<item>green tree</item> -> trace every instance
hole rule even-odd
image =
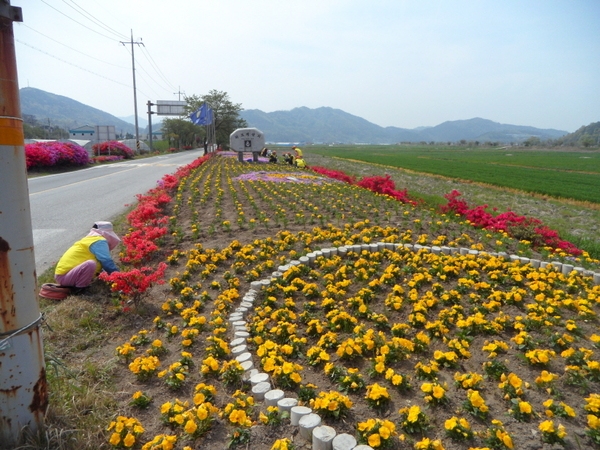
[[[163,121],[162,127],[163,135],[168,139],[171,146],[178,148],[195,145],[196,138],[202,138],[206,132],[202,127],[195,125],[188,120],[180,118],[168,118]]]
[[[596,139],[592,136],[588,134],[584,134],[579,140],[579,145],[580,145],[586,148],[592,146],[596,144]]]
[[[184,97],[187,103],[185,110],[186,116],[198,110],[205,101],[213,111],[215,126],[216,143],[219,145],[229,146],[229,135],[237,128],[243,128],[248,126],[246,121],[240,117],[240,113],[243,109],[241,104],[231,102],[227,93],[222,91],[212,90],[207,94],[202,96],[193,95]]]
[[[33,125],[27,123],[23,123],[24,139],[69,139],[69,132],[57,126],[52,126],[44,127]]]
[[[541,141],[539,137],[535,136],[532,136],[523,142],[524,146],[529,147],[537,146],[541,145]]]

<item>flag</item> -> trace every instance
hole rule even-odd
[[[209,107],[208,107],[206,103],[203,103],[198,110],[194,112],[189,116],[192,122],[196,125],[208,125],[212,123],[214,119],[213,110]]]

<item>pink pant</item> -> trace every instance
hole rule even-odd
[[[89,286],[92,282],[94,278],[96,269],[96,260],[88,260],[75,267],[65,274],[54,276],[57,283],[63,286],[67,286],[81,288]]]

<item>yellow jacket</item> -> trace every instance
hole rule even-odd
[[[90,250],[90,246],[95,242],[101,240],[105,240],[105,238],[101,236],[87,236],[82,239],[74,243],[63,255],[57,264],[55,271],[55,275],[63,275],[67,273],[72,269],[82,263],[88,260],[95,260],[97,265],[96,274],[101,271],[102,267],[95,255]]]

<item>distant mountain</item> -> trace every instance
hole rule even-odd
[[[578,145],[586,147],[591,146],[596,146],[600,145],[600,122],[596,122],[585,126],[583,126],[574,132],[560,138],[558,141],[564,145]]]
[[[391,144],[402,142],[456,142],[461,140],[487,142],[522,142],[533,136],[542,140],[557,139],[567,135],[566,131],[503,124],[480,118],[445,122],[433,127],[420,127],[413,129],[394,127],[383,127],[338,109],[323,107],[311,109],[304,106],[287,111],[277,111],[268,113],[255,109],[242,111],[241,116],[251,127],[255,127],[264,132],[268,142],[354,143]],[[33,116],[42,126],[48,119],[51,125],[56,125],[69,129],[85,125],[114,125],[117,133],[135,133],[133,116],[122,119],[69,98],[34,88],[20,88],[21,109],[24,116]],[[138,125],[141,133],[147,128],[147,121],[139,116]],[[159,127],[158,119],[153,118],[153,131],[157,131]]]
[[[130,124],[135,125],[135,118],[134,114],[126,117],[117,117],[120,119]],[[144,118],[138,116],[138,125],[139,129],[147,127],[148,123],[148,120]],[[155,122],[155,120],[154,119],[153,122],[153,126]]]
[[[147,115],[146,118],[140,117],[138,115],[138,126],[140,130],[147,129],[148,125]],[[157,127],[162,123],[164,116],[158,117],[155,115],[153,115],[152,122],[153,129]],[[135,115],[131,115],[126,117],[117,117],[120,119],[130,124],[135,125]]]
[[[428,129],[420,131],[420,134],[425,141],[434,141],[438,142],[449,141],[453,142],[462,140],[473,141],[522,142],[533,136],[537,137],[541,140],[554,139],[564,136],[568,132],[564,131],[551,129],[539,129],[534,127],[503,124],[480,118],[474,118],[467,120],[449,121]]]
[[[407,140],[418,140],[418,133],[412,130],[393,127],[384,128],[357,116],[352,115],[341,110],[328,107],[323,107],[312,109],[305,107],[301,107],[286,111],[278,111],[267,113],[260,110],[245,110],[241,112],[241,117],[246,120],[250,127],[255,127],[263,131],[269,142],[304,142],[327,143],[367,143],[380,144],[397,142]]]
[[[522,142],[533,136],[537,137],[541,140],[556,139],[567,134],[566,130],[540,129],[533,127],[503,124],[480,118],[466,120],[448,121],[434,127],[420,127],[413,129],[407,129],[395,127],[382,127],[340,110],[327,107],[312,109],[301,107],[286,111],[277,111],[269,113],[254,109],[242,111],[241,115],[248,123],[250,127],[255,127],[264,132],[268,142],[356,143],[389,144],[401,142],[457,142],[461,140],[486,142],[487,141],[507,143],[512,142]]]
[[[44,124],[48,119],[52,125],[57,125],[67,129],[71,129],[86,125],[93,126],[98,125],[102,126],[109,125],[114,125],[116,133],[135,133],[135,126],[116,117],[110,114],[79,102],[67,97],[50,93],[39,89],[27,87],[20,89],[21,110],[23,115],[27,115],[34,116],[39,123]]]

